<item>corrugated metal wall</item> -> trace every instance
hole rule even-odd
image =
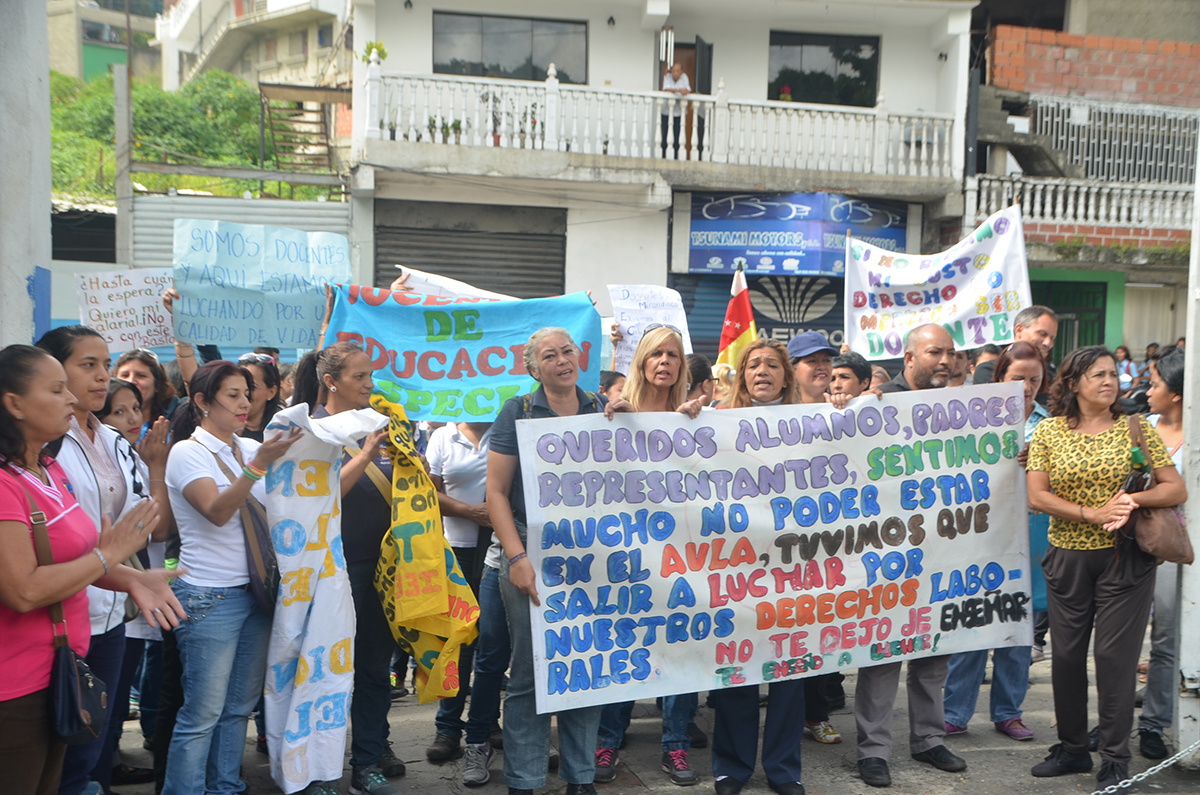
[[[175,218],[190,218],[276,226],[311,231],[325,231],[350,236],[350,205],[346,203],[189,196],[136,196],[134,200],[133,225],[133,254],[135,267],[171,267]]]

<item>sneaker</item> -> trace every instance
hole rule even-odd
[[[1083,773],[1090,772],[1094,766],[1090,753],[1068,753],[1061,744],[1055,744],[1049,748],[1049,754],[1044,761],[1032,767],[1031,774],[1035,777],[1053,777],[1075,773]]]
[[[468,743],[464,748],[463,757],[464,764],[462,780],[464,785],[470,787],[482,786],[490,780],[489,766],[494,754],[493,750],[487,742],[479,744]]]
[[[688,751],[684,749],[678,749],[663,753],[661,764],[662,770],[669,774],[671,781],[675,784],[681,786],[690,786],[696,784],[698,779],[696,772],[691,767],[688,760]]]
[[[335,784],[330,782],[314,781],[309,784],[301,793],[301,795],[340,795],[339,791]]]
[[[967,733],[967,727],[953,724],[947,721],[944,721],[944,731],[945,735],[949,736],[963,734]]]
[[[349,791],[350,795],[400,795],[399,790],[389,783],[381,770],[376,765],[353,768]]]
[[[695,749],[702,749],[708,747],[708,736],[694,721],[687,723],[686,732],[689,742],[690,748]]]
[[[1033,732],[1024,725],[1020,717],[1016,717],[1007,720],[994,723],[996,730],[1007,735],[1014,740],[1023,741],[1033,740]]]
[[[1031,662],[1035,663],[1043,661],[1046,659],[1044,646],[1035,645],[1032,649],[1031,654]]]
[[[1116,792],[1121,793],[1130,791],[1128,786],[1118,786],[1129,777],[1128,765],[1110,760],[1102,760],[1097,777],[1097,789],[1102,790],[1112,787],[1117,787]]]
[[[460,739],[447,734],[438,733],[431,745],[426,750],[427,759],[431,762],[442,763],[456,758],[462,754]]]
[[[834,744],[842,742],[842,737],[836,728],[828,721],[814,722],[816,723],[806,722],[806,728],[817,742],[825,744]]]
[[[386,777],[390,778],[395,777],[404,776],[406,772],[406,768],[405,763],[398,759],[394,753],[391,742],[388,741],[378,760],[377,765]]]
[[[1152,730],[1143,728],[1138,730],[1139,736],[1140,752],[1143,757],[1147,759],[1154,760],[1165,759],[1168,755],[1168,750],[1165,744],[1162,734]]]
[[[619,755],[616,749],[598,749],[595,753],[595,768],[594,781],[601,783],[605,783],[613,781],[616,776],[616,767],[619,762]]]
[[[1089,748],[1090,753],[1098,751],[1100,740],[1100,727],[1096,726],[1088,732]]]

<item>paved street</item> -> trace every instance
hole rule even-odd
[[[891,767],[894,785],[887,791],[900,795],[1001,794],[1074,795],[1093,792],[1095,780],[1092,774],[1039,780],[1028,775],[1029,768],[1045,756],[1047,747],[1055,741],[1050,680],[1050,662],[1034,663],[1029,694],[1025,703],[1025,722],[1037,734],[1032,742],[1015,742],[995,731],[985,717],[989,686],[983,685],[976,717],[967,734],[949,739],[948,746],[969,762],[965,774],[945,774],[910,759],[907,750],[907,721],[902,691],[897,708],[896,748]],[[404,793],[462,793],[469,790],[461,785],[461,760],[438,766],[425,761],[424,747],[433,739],[435,705],[417,705],[414,695],[393,702],[391,713],[392,737],[396,754],[408,764],[407,776],[391,780]],[[651,700],[637,705],[615,782],[597,787],[600,795],[666,794],[679,791],[659,768],[661,716]],[[880,792],[864,785],[855,773],[853,702],[854,674],[845,681],[849,704],[830,718],[845,738],[840,745],[820,745],[809,737],[803,738],[806,789],[810,795],[855,795]],[[1193,793],[1200,791],[1200,772],[1185,772],[1171,767],[1139,786],[1138,792]],[[243,771],[251,793],[274,793],[279,791],[270,777],[266,757],[254,751],[253,733],[248,738]],[[136,723],[128,723],[124,744],[127,762],[149,766],[149,754],[141,749]],[[692,751],[692,762],[702,777],[693,792],[712,792],[711,760],[708,748]],[[492,764],[492,781],[473,791],[483,795],[504,795],[506,790],[501,780],[502,755],[498,753]],[[770,792],[761,770],[742,792],[754,794]],[[698,725],[711,733],[713,710],[702,707],[697,716]],[[1152,765],[1137,753],[1134,739],[1132,772],[1142,772]],[[562,793],[566,786],[552,772],[545,794]],[[118,789],[129,795],[153,795],[152,785]],[[347,792],[350,777],[348,766],[341,787]]]

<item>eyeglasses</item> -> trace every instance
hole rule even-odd
[[[158,363],[159,359],[158,355],[152,350],[145,348],[137,348],[132,352],[138,354],[143,354],[148,356],[154,360],[154,362]]]
[[[682,332],[677,328],[672,325],[663,323],[653,323],[646,326],[643,333],[647,333],[655,329],[664,328],[682,337]]]
[[[276,364],[275,358],[269,355],[258,353],[250,352],[238,356],[237,363],[241,364],[248,363],[253,363]]]

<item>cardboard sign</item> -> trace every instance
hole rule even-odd
[[[599,382],[599,317],[585,292],[552,298],[491,302],[472,297],[435,296],[339,284],[325,342],[351,340],[361,344],[372,361],[376,380],[393,382],[395,391],[392,396],[412,420],[485,422],[494,420],[506,399],[530,391],[534,383],[523,363],[525,341],[536,331],[547,326],[565,327],[581,350],[579,387],[595,392]]]
[[[519,421],[517,427],[529,525],[529,549],[542,606],[531,610],[538,712],[776,681],[933,655],[1032,643],[1025,475],[1015,458],[1024,444],[1023,394],[1015,383],[860,398],[841,411],[827,405],[797,405],[703,412],[695,421],[674,412]]]
[[[106,272],[75,274],[81,323],[101,333],[113,354],[138,348],[147,348],[172,344],[174,340],[169,317],[161,302],[161,295],[171,286],[172,270],[165,268],[136,268]]]
[[[317,348],[326,304],[326,285],[350,279],[349,246],[345,235],[207,220],[176,219],[174,234],[174,287],[182,297],[173,304],[175,338],[185,342],[233,346],[289,348]]]
[[[847,241],[846,301],[846,340],[852,349],[872,361],[902,356],[904,339],[914,327],[928,323],[940,323],[951,333],[957,349],[973,349],[991,343],[1003,346],[1013,341],[1013,318],[1032,303],[1019,204],[990,216],[983,224],[948,251],[932,255],[901,255],[852,238]]]
[[[682,334],[685,355],[693,351],[688,329],[686,313],[679,293],[672,289],[655,285],[608,285],[615,320],[623,337],[616,347],[613,369],[627,375],[639,342],[647,326],[657,323],[673,326]]]

